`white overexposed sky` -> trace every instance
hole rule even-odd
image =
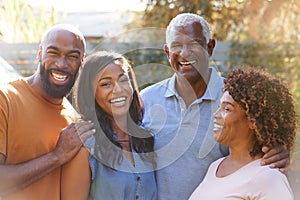
[[[55,8],[59,11],[66,12],[91,12],[95,11],[98,12],[102,12],[123,11],[128,11],[126,10],[135,11],[139,11],[144,10],[146,4],[145,3],[141,3],[141,0],[27,0],[29,4],[36,6],[44,6],[48,8],[54,7]]]

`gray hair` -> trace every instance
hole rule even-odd
[[[206,43],[208,43],[211,38],[211,31],[209,23],[202,17],[196,14],[190,13],[183,13],[179,14],[175,17],[172,19],[167,27],[166,34],[166,42],[169,47],[170,41],[170,36],[172,27],[177,26],[184,26],[189,25],[196,22],[201,24],[202,28],[203,34],[206,40]]]

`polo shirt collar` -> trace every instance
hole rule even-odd
[[[179,95],[176,90],[175,87],[176,78],[176,74],[175,72],[171,78],[170,78],[168,82],[166,82],[166,88],[168,88],[165,93],[165,97],[168,98],[166,97],[176,96],[178,97]]]
[[[211,75],[206,92],[205,93],[202,98],[203,99],[216,101],[218,98],[220,93],[220,89],[221,91],[223,90],[224,78],[219,75],[217,71],[213,68],[209,68],[211,69]]]
[[[222,87],[223,85],[224,78],[220,76],[216,70],[214,68],[210,67],[211,71],[211,77],[210,77],[207,89],[202,97],[197,100],[212,100],[214,101],[218,99],[218,95],[220,91],[220,83]],[[179,95],[175,88],[176,76],[175,72],[171,78],[170,78],[168,82],[166,82],[167,89],[164,96],[167,98],[173,96],[179,97]]]

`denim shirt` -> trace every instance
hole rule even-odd
[[[201,182],[210,164],[211,163],[221,157],[228,154],[228,149],[215,141],[213,137],[213,113],[217,110],[220,99],[223,93],[223,78],[219,76],[215,69],[211,68],[211,76],[205,94],[200,98],[195,100],[192,104],[187,107],[183,99],[178,93],[175,88],[176,79],[175,74],[170,78],[142,90],[141,94],[145,108],[145,112],[142,126],[146,129],[154,134],[154,146],[157,157],[157,169],[156,173],[158,192],[158,199],[165,200],[183,200],[188,199],[194,190]]]
[[[139,154],[134,151],[132,152],[134,160],[135,165],[133,166],[131,162],[123,155],[120,162],[115,162],[113,167],[107,165],[98,160],[93,156],[94,150],[91,146],[95,142],[93,137],[91,137],[85,142],[85,146],[91,147],[90,164],[92,175],[92,180],[89,197],[89,200],[133,200],[137,199],[142,200],[157,200],[157,190],[156,181],[152,164],[143,161],[139,155]]]

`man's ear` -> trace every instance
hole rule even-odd
[[[214,39],[210,39],[207,45],[208,49],[208,52],[209,56],[212,56],[213,52],[216,42]]]
[[[85,54],[83,55],[81,60],[82,64],[81,66],[83,67],[84,62],[86,57],[85,58]]]
[[[169,49],[167,45],[168,44],[164,44],[164,50],[168,58],[169,60],[170,58],[170,54]]]
[[[40,44],[37,54],[36,59],[40,62],[42,58],[42,47]]]

